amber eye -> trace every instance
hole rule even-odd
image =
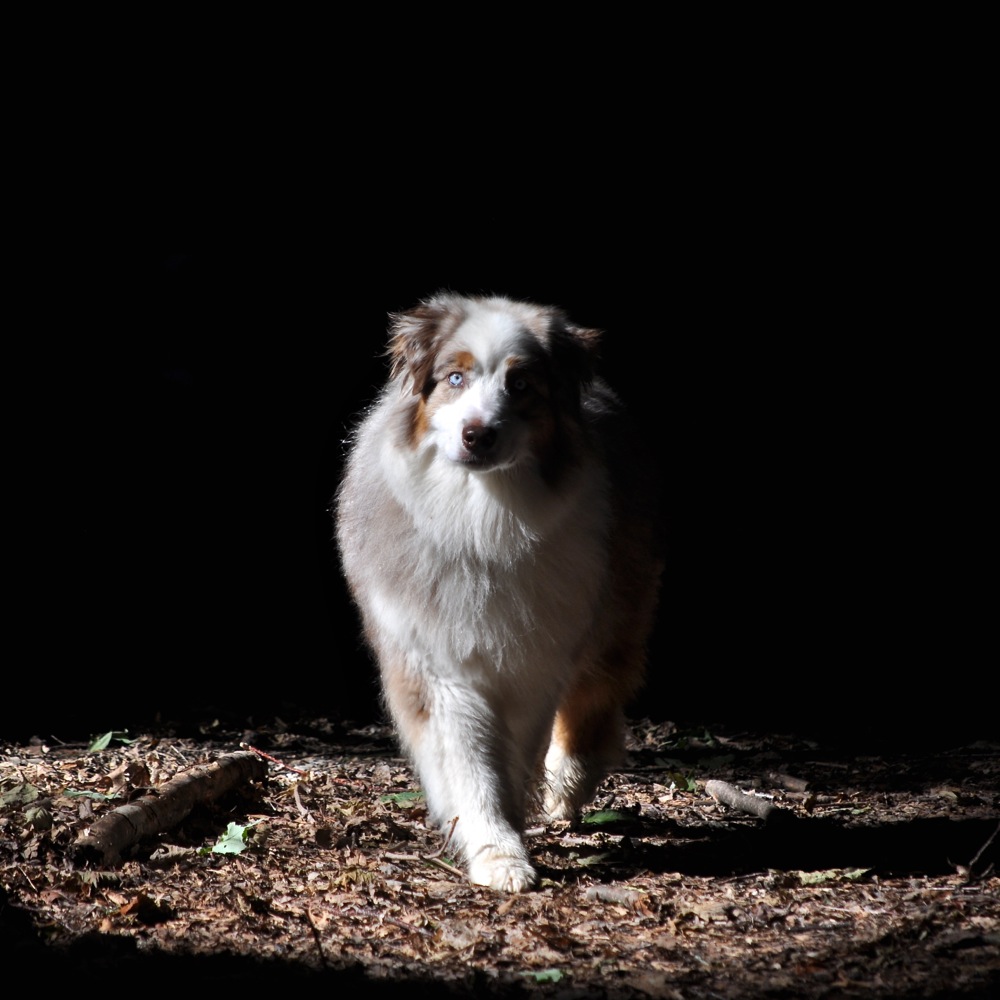
[[[462,386],[464,382],[464,378],[462,374],[458,372],[453,372],[448,377],[449,384],[454,387],[458,387]]]

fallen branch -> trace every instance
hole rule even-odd
[[[708,780],[705,785],[706,792],[719,802],[731,808],[746,812],[765,820],[773,813],[781,813],[771,802],[759,797],[745,794],[729,783],[718,780]]]
[[[144,838],[173,827],[185,818],[196,805],[210,801],[249,781],[265,779],[268,767],[263,759],[251,752],[236,752],[224,756],[209,764],[197,765],[171,778],[152,793],[117,808],[94,823],[87,833],[78,838],[73,847],[74,859],[79,863],[112,865],[118,862],[124,850]]]
[[[783,772],[775,772],[771,771],[766,773],[765,777],[774,784],[785,790],[793,792],[805,792],[808,788],[808,781]]]

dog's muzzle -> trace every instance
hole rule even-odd
[[[471,421],[462,428],[462,443],[470,461],[484,461],[489,459],[498,439],[496,429],[479,421]]]

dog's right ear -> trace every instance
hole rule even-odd
[[[404,392],[408,384],[411,394],[421,393],[432,384],[432,374],[438,345],[443,337],[450,333],[462,320],[462,311],[453,303],[438,296],[424,301],[412,310],[390,315],[390,338],[387,353],[390,358],[390,379],[406,374],[410,377],[403,382]]]

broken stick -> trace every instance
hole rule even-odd
[[[198,804],[210,801],[247,782],[265,779],[268,765],[261,757],[249,752],[234,752],[207,764],[197,765],[173,777],[150,794],[117,808],[94,823],[87,833],[78,838],[73,847],[75,861],[106,865],[117,864],[123,851],[143,838],[170,828],[184,819]]]
[[[708,780],[705,785],[706,792],[719,802],[731,808],[746,812],[765,820],[773,813],[780,812],[773,804],[762,798],[744,793],[729,783],[719,780]]]

